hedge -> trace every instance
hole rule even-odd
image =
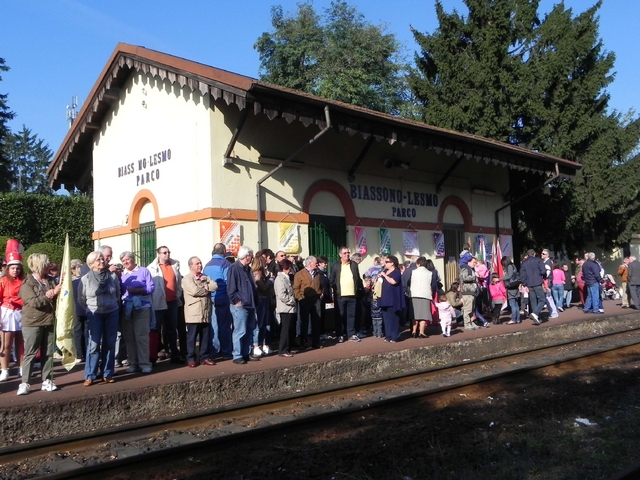
[[[0,256],[3,256],[7,238],[14,238],[21,242],[26,249],[35,244],[42,243],[48,243],[63,246],[65,242],[65,236],[68,232],[71,245],[78,248],[78,258],[84,260],[87,254],[93,250],[92,234],[93,230],[93,201],[91,197],[83,196],[60,196],[29,194],[5,193],[0,195],[0,243],[4,240]]]
[[[37,243],[26,249],[23,255],[23,267],[26,272],[30,272],[27,262],[29,255],[36,253],[46,254],[51,262],[57,263],[60,265],[62,261],[64,253],[64,246],[50,243]],[[76,247],[70,247],[70,259],[79,259],[84,263],[86,259],[86,255],[83,250]]]

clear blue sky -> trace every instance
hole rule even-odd
[[[253,45],[262,32],[271,30],[270,9],[272,5],[282,5],[285,11],[295,12],[296,0],[246,0],[242,1],[196,0],[182,2],[162,0],[148,1],[116,0],[103,1],[87,0],[2,0],[2,28],[0,32],[0,55],[12,70],[1,74],[0,93],[7,94],[9,107],[18,115],[9,127],[17,132],[25,125],[57,151],[68,129],[64,113],[74,94],[83,102],[118,42],[124,42],[153,49],[252,77],[258,77],[259,59]],[[640,91],[637,87],[640,66],[637,60],[638,36],[634,34],[640,14],[640,0],[605,0],[600,12],[600,34],[606,50],[616,52],[615,80],[608,90],[611,95],[610,107],[625,113],[631,109],[640,112]],[[371,23],[383,25],[403,43],[409,59],[417,47],[409,31],[409,25],[422,32],[433,32],[437,27],[433,0],[349,0]],[[573,9],[574,15],[592,6],[596,0],[565,0],[565,7]],[[455,8],[466,15],[466,8],[461,0],[441,0],[448,12]],[[541,0],[539,12],[541,19],[558,2],[553,0]],[[314,5],[319,13],[329,4],[330,0],[315,0]]]

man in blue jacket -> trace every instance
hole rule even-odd
[[[584,309],[584,313],[604,313],[604,310],[600,311],[600,285],[603,280],[601,274],[601,267],[595,260],[595,253],[589,252],[587,255],[587,260],[583,263],[582,272],[583,278],[585,282],[587,293],[587,298],[585,302]]]
[[[237,261],[229,267],[227,278],[227,290],[233,322],[232,342],[233,346],[233,363],[245,364],[249,361],[256,361],[260,359],[251,355],[251,351],[253,339],[253,332],[256,326],[256,306],[258,293],[250,266],[253,259],[254,253],[249,247],[240,246],[237,256]]]
[[[536,325],[540,325],[539,315],[545,304],[545,293],[542,285],[543,280],[546,276],[546,269],[544,263],[540,258],[536,257],[536,252],[532,249],[527,250],[527,256],[521,265],[521,269],[520,273],[523,286],[528,288],[531,311],[530,316]]]
[[[232,327],[233,321],[230,309],[229,298],[227,292],[227,274],[231,264],[226,258],[226,246],[222,243],[218,243],[213,246],[212,259],[208,262],[203,271],[205,275],[216,282],[218,286],[217,290],[211,294],[213,305],[211,312],[212,342],[213,352],[218,352],[224,358],[228,359],[232,358]]]

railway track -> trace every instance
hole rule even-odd
[[[476,362],[461,361],[458,365],[409,374],[399,373],[392,378],[346,386],[335,386],[322,391],[296,394],[284,397],[176,417],[155,420],[142,423],[8,447],[0,448],[0,464],[4,466],[45,457],[53,453],[62,458],[70,458],[72,452],[87,451],[112,442],[126,443],[150,437],[159,432],[173,431],[186,432],[208,428],[211,433],[203,440],[181,433],[173,446],[147,451],[124,458],[114,455],[104,462],[85,466],[68,461],[64,471],[59,470],[45,478],[110,478],[117,472],[125,472],[131,468],[139,469],[144,465],[152,465],[193,454],[197,450],[209,451],[217,445],[245,441],[253,437],[316,422],[329,422],[341,416],[428,395],[453,394],[458,389],[552,366],[558,367],[588,357],[593,357],[591,364],[598,361],[597,355],[621,349],[637,349],[640,353],[640,330],[635,329],[621,333],[611,334],[523,353]]]

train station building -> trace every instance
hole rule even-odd
[[[93,193],[95,214],[93,239],[96,245],[109,244],[116,251],[133,250],[145,266],[155,255],[156,245],[169,245],[173,257],[185,263],[192,254],[207,259],[214,243],[222,239],[232,251],[241,244],[291,253],[325,255],[334,259],[341,244],[365,255],[365,265],[381,252],[402,256],[419,253],[433,259],[438,269],[448,277],[455,276],[458,255],[465,240],[485,236],[489,245],[498,231],[507,255],[512,233],[509,207],[503,196],[509,191],[509,169],[519,169],[540,177],[540,184],[554,176],[573,177],[580,164],[507,144],[439,128],[284,88],[178,57],[132,45],[117,44],[49,168],[50,184]]]

